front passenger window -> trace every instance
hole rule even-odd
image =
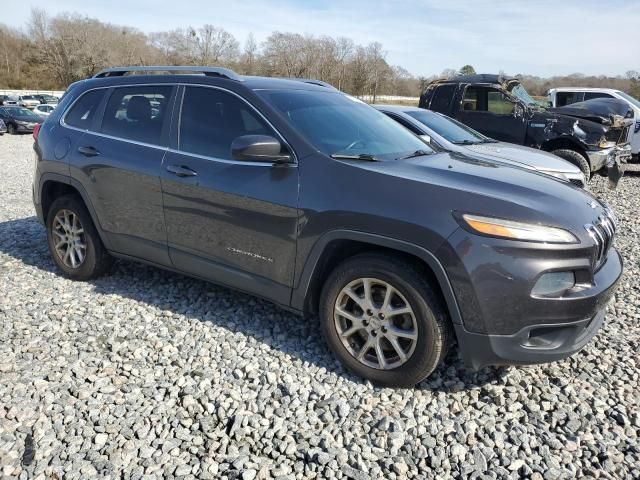
[[[237,137],[245,135],[265,135],[276,136],[272,130],[260,116],[243,101],[234,95],[217,89],[204,87],[186,87],[181,112],[179,140],[179,147],[181,151],[210,157],[231,160],[231,144]]]

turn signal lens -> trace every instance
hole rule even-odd
[[[462,217],[464,221],[473,231],[484,235],[509,239],[527,241],[546,243],[578,243],[578,239],[573,234],[566,230],[560,228],[519,222],[503,219],[466,214],[465,213]]]

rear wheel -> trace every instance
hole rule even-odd
[[[565,149],[558,149],[550,152],[562,158],[579,167],[585,176],[587,182],[591,176],[591,170],[590,165],[586,158],[581,154],[575,150]]]
[[[66,195],[58,198],[52,203],[47,216],[47,228],[48,244],[53,260],[66,276],[73,279],[86,280],[100,276],[107,270],[111,263],[111,258],[104,247],[90,216],[81,199],[74,195]]]
[[[450,326],[448,317],[440,296],[427,281],[424,273],[409,263],[392,256],[379,254],[367,254],[354,257],[339,265],[329,276],[322,292],[320,310],[323,333],[331,349],[347,368],[379,385],[406,387],[413,386],[431,374],[445,355],[450,341]]]
[[[10,123],[7,127],[7,132],[12,135],[18,134],[17,133],[17,131],[15,125]]]

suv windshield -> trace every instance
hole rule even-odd
[[[494,141],[463,124],[455,120],[431,111],[425,110],[410,110],[404,112],[432,130],[450,142],[456,144],[472,144],[494,142]]]
[[[640,108],[640,102],[639,100],[624,92],[620,91],[616,91],[617,95],[618,94],[637,107]]]
[[[319,150],[329,156],[383,160],[394,160],[421,151],[425,154],[434,153],[423,141],[392,119],[361,101],[347,95],[332,91],[323,92],[302,90],[261,90],[256,92],[285,116],[293,127]]]

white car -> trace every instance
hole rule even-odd
[[[630,142],[632,154],[637,160],[640,154],[640,101],[626,93],[619,90],[604,88],[566,87],[561,87],[548,90],[548,99],[553,107],[560,107],[596,98],[614,98],[625,101],[634,112],[634,123],[629,132],[628,141]]]
[[[43,104],[36,106],[33,110],[33,112],[43,117],[48,117],[53,111],[56,106],[57,105],[47,104]]]
[[[39,105],[40,105],[40,100],[35,97],[36,96],[30,95],[23,95],[18,97],[18,106],[21,106],[27,108],[32,109]]]

